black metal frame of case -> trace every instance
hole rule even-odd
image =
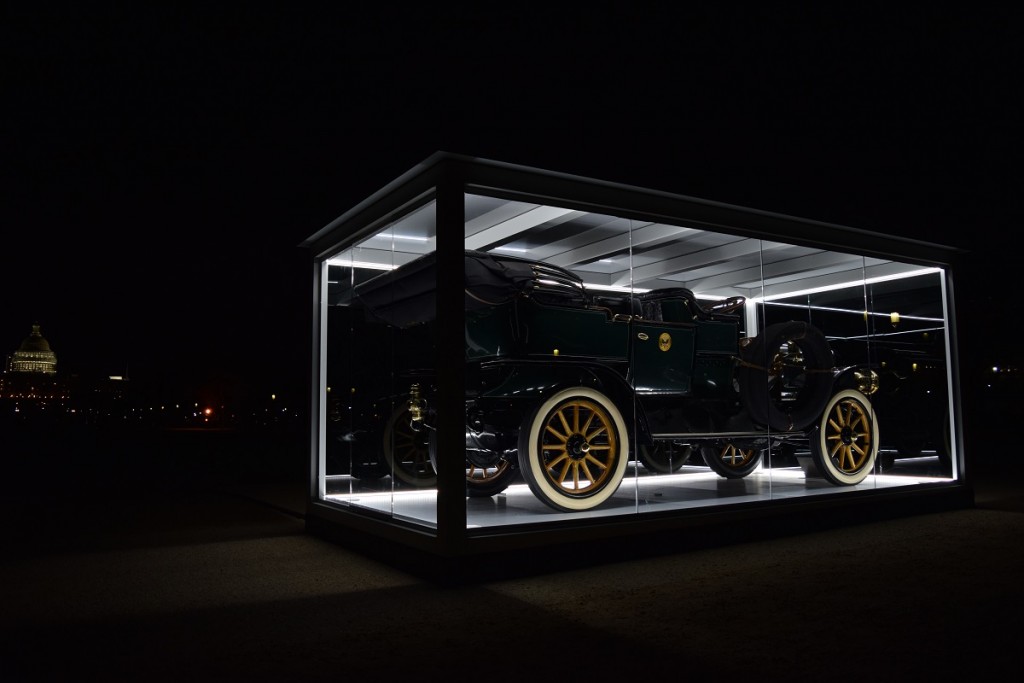
[[[950,304],[949,328],[954,398],[960,396],[956,277],[963,255],[951,247],[550,171],[438,152],[337,218],[301,244],[310,254],[313,267],[312,377],[320,374],[322,299],[327,295],[321,267],[327,258],[417,206],[436,200],[438,270],[450,275],[437,283],[437,366],[447,370],[439,375],[439,447],[464,444],[464,428],[459,408],[464,403],[463,312],[464,197],[467,192],[542,203],[642,220],[681,224],[717,232],[830,249],[945,268]],[[318,462],[323,443],[320,427],[325,409],[318,382],[313,381],[310,399],[310,484],[305,526],[312,533],[339,540],[442,581],[463,581],[603,559],[618,559],[629,553],[647,553],[694,546],[696,538],[715,543],[825,526],[972,505],[970,470],[964,461],[964,417],[958,400],[954,400],[959,478],[951,483],[794,500],[778,500],[660,513],[483,529],[467,530],[463,467],[456,459],[439,462],[436,532],[323,502],[318,495]],[[536,563],[536,547],[544,547],[546,562]]]

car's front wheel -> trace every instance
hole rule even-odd
[[[592,509],[607,501],[616,491],[624,477],[628,459],[628,434],[623,416],[612,400],[601,392],[587,387],[572,387],[553,394],[528,413],[520,431],[519,454],[520,469],[532,492],[548,506],[561,511],[579,511]]]
[[[878,453],[879,437],[879,427],[876,415],[868,398],[860,391],[849,389],[838,392],[831,397],[819,422],[810,435],[810,450],[818,471],[831,483],[839,485],[855,485],[863,481],[872,470]]]

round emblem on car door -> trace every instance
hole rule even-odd
[[[658,341],[659,349],[662,351],[668,351],[671,347],[672,342],[671,337],[666,331],[660,334]]]

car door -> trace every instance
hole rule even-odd
[[[689,394],[692,389],[692,381],[696,328],[695,324],[653,321],[636,318],[631,323],[631,357],[630,380],[637,394]]]

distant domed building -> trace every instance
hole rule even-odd
[[[31,332],[12,355],[7,356],[5,372],[0,375],[0,399],[14,400],[14,412],[23,416],[32,410],[52,410],[66,399],[67,391],[65,384],[57,375],[57,359],[49,343],[42,335],[38,324],[33,324]]]
[[[41,373],[49,375],[56,375],[57,359],[48,342],[41,334],[39,324],[33,324],[30,335],[25,339],[11,357],[9,371],[16,373]]]

